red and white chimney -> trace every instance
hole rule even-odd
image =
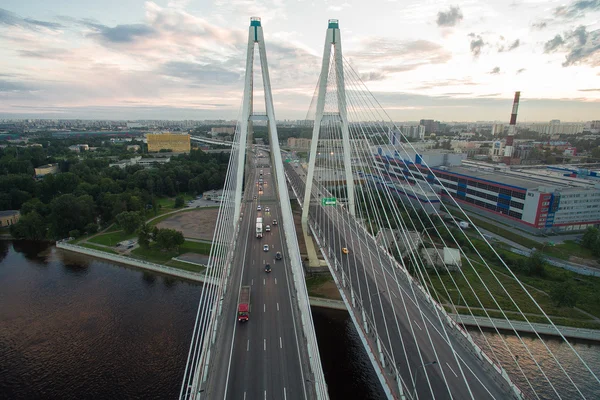
[[[506,139],[503,162],[507,165],[510,165],[513,154],[513,144],[514,136],[516,129],[516,124],[520,95],[520,91],[515,92],[512,110],[508,131],[508,135]]]

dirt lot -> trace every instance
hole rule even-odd
[[[183,232],[184,237],[188,238],[212,241],[219,209],[217,208],[208,208],[204,209],[199,209],[192,211],[174,214],[156,225],[160,228],[166,228],[179,230]]]

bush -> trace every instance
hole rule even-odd
[[[77,229],[69,231],[69,237],[77,238],[77,237],[81,236],[81,232],[78,230]]]
[[[86,225],[85,230],[86,233],[91,234],[95,233],[98,231],[98,227],[97,224],[93,223],[89,223],[91,224]]]
[[[185,202],[184,197],[182,196],[177,196],[175,200],[175,208],[179,208],[184,206]]]
[[[551,298],[557,306],[575,307],[578,297],[578,293],[572,282],[566,281],[555,285],[550,294]]]

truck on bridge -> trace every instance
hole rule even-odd
[[[263,221],[262,217],[257,217],[256,226],[256,237],[258,238],[262,238],[263,236]]]
[[[250,286],[242,286],[240,292],[238,310],[238,322],[247,322],[249,319],[250,294],[250,290],[251,290]]]

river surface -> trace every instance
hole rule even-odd
[[[0,399],[174,399],[178,397],[198,302],[200,285],[57,250],[53,246],[37,243],[0,241]],[[346,312],[314,308],[313,315],[322,361],[331,399],[384,399],[383,394],[351,320]],[[596,373],[600,370],[600,345],[585,342],[573,344]],[[568,368],[577,368],[577,363],[564,343],[557,340],[547,342]],[[485,337],[497,350],[499,358],[510,357],[498,335],[485,333]],[[600,398],[596,385],[588,379],[584,389],[588,398]],[[508,342],[516,341],[515,337],[508,335],[501,337]],[[537,339],[525,338],[536,346]],[[557,386],[570,386],[559,380]],[[483,334],[475,338],[483,341]]]

